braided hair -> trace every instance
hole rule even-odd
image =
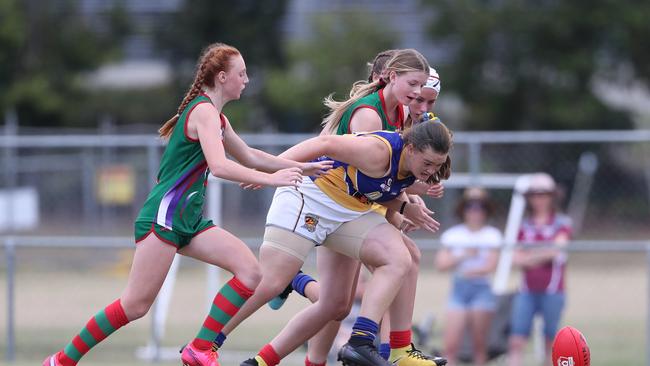
[[[160,137],[168,140],[179,118],[190,102],[202,92],[203,87],[214,88],[215,77],[222,71],[228,71],[230,66],[229,62],[232,57],[241,54],[236,48],[222,43],[214,43],[204,49],[197,65],[197,69],[194,80],[179,107],[176,114],[163,125],[159,130]]]

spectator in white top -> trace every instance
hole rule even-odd
[[[502,233],[495,227],[488,225],[488,220],[493,213],[494,207],[485,190],[481,188],[467,188],[457,208],[457,214],[462,223],[454,226],[444,232],[441,237],[442,247],[438,252],[436,258],[436,267],[442,271],[453,271],[451,292],[448,303],[448,310],[445,319],[444,342],[444,354],[450,366],[455,366],[466,327],[470,326],[473,348],[474,365],[484,365],[487,361],[487,345],[488,331],[496,306],[496,300],[491,288],[491,275],[495,270],[498,259],[498,250],[502,242]]]

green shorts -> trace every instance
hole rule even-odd
[[[135,240],[136,244],[146,238],[152,231],[161,241],[174,246],[179,249],[187,246],[194,237],[202,232],[215,226],[212,220],[201,220],[197,226],[195,232],[190,234],[177,232],[151,222],[135,222]]]

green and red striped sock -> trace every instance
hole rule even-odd
[[[236,278],[234,277],[223,286],[214,298],[209,314],[205,320],[201,329],[192,343],[195,347],[202,350],[206,350],[211,348],[213,342],[224,326],[237,312],[249,297],[253,294],[253,290],[249,289]]]
[[[125,314],[121,304],[120,299],[118,299],[99,312],[89,320],[80,333],[75,336],[58,355],[59,362],[64,366],[75,366],[79,361],[90,349],[120,328],[129,322]]]

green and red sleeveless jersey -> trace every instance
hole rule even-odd
[[[193,234],[202,217],[208,174],[208,166],[199,141],[187,136],[187,122],[190,114],[195,107],[202,103],[211,103],[207,95],[201,94],[192,100],[182,112],[170,137],[162,157],[156,185],[150,193],[135,222],[152,222],[171,230],[186,234]],[[222,132],[225,126],[225,116],[220,115]]]
[[[354,113],[361,108],[369,108],[375,110],[381,118],[382,124],[381,130],[390,131],[402,130],[404,122],[404,112],[402,104],[398,104],[397,109],[397,120],[393,121],[389,119],[383,94],[384,89],[383,88],[373,93],[361,98],[349,107],[343,115],[337,129],[336,134],[339,135],[353,133],[350,129],[350,121]]]

